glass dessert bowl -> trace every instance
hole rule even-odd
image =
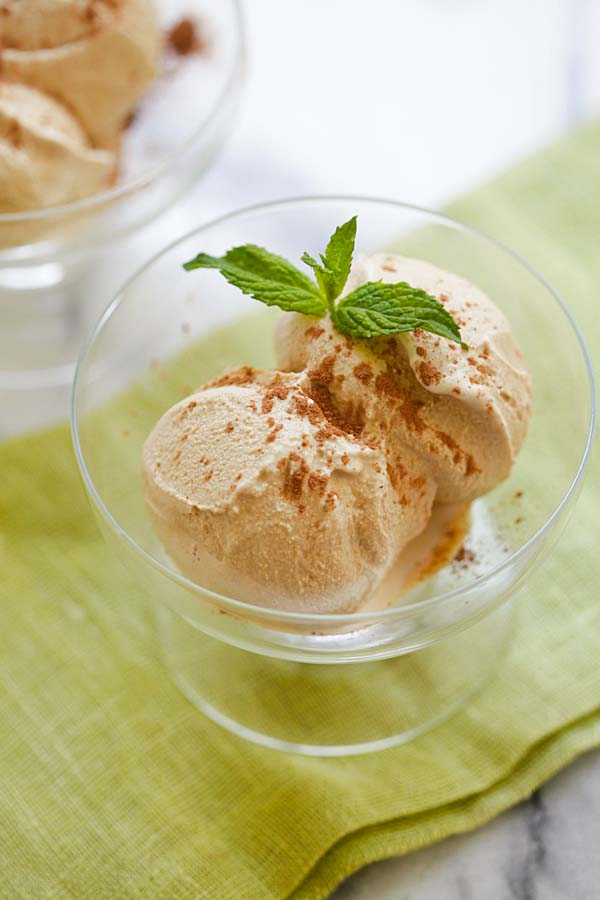
[[[555,292],[535,270],[506,248],[482,234],[444,216],[392,202],[354,198],[311,198],[266,205],[230,215],[203,227],[165,250],[127,283],[101,319],[79,360],[73,394],[73,433],[78,462],[102,530],[157,607],[160,638],[167,667],[185,694],[208,716],[238,734],[274,748],[318,755],[338,755],[382,749],[410,739],[457,711],[492,676],[510,634],[516,592],[550,548],[574,503],[588,456],[594,420],[594,387],[588,356],[576,326]],[[141,469],[142,446],[162,413],[225,369],[248,365],[274,367],[272,328],[278,312],[264,311],[216,273],[186,274],[181,265],[202,250],[219,256],[233,246],[252,242],[297,262],[305,249],[324,245],[334,226],[358,214],[360,253],[397,253],[429,261],[480,286],[507,317],[526,358],[533,383],[533,413],[526,441],[509,478],[472,504],[468,522],[448,522],[446,555],[405,589],[381,608],[349,613],[308,613],[244,602],[204,588],[185,577],[163,549],[145,508]]]
[[[161,55],[158,74],[135,105],[118,146],[118,169],[102,189],[71,202],[44,204],[44,208],[0,213],[0,408],[2,421],[23,418],[19,414],[31,397],[42,391],[63,387],[68,394],[81,341],[116,288],[131,270],[135,252],[127,238],[152,222],[189,189],[214,158],[230,129],[239,97],[244,66],[244,36],[239,0],[216,3],[211,0],[155,0],[160,28]],[[87,154],[96,160],[109,152],[104,143]],[[71,166],[72,178],[80,177],[76,166],[84,163],[73,159]],[[34,54],[22,53],[28,67]],[[88,58],[80,63],[87,74]],[[20,54],[13,52],[18,67]],[[51,165],[44,159],[47,175]]]

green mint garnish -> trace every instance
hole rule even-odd
[[[350,273],[356,236],[357,217],[353,216],[349,221],[338,227],[330,239],[324,254],[320,254],[322,265],[307,253],[303,254],[302,261],[313,269],[320,289],[327,303],[329,310],[333,315],[335,301],[342,292]]]
[[[284,310],[295,311],[310,316],[320,317],[327,311],[319,288],[308,276],[298,270],[286,260],[254,245],[244,245],[230,250],[222,257],[216,257],[201,253],[184,265],[184,269],[211,268],[218,269],[230,283],[236,286],[243,292],[269,306],[277,306]]]
[[[231,249],[221,258],[202,253],[183,265],[185,269],[210,268],[218,269],[227,280],[245,293],[268,305],[318,318],[329,312],[336,329],[352,337],[370,338],[421,329],[458,343],[466,350],[467,346],[462,340],[460,330],[454,318],[435,297],[404,282],[395,283],[369,282],[352,291],[336,303],[346,284],[351,268],[356,235],[357,220],[356,216],[336,229],[319,261],[307,253],[303,254],[302,261],[314,270],[316,283],[286,260],[255,245],[244,245]]]
[[[451,315],[439,301],[422,290],[412,287],[406,282],[393,283],[371,282],[360,287],[343,298],[337,306],[334,315],[335,323],[339,330],[355,336],[367,338],[409,331],[419,328],[428,331],[452,341],[462,343],[459,328]]]

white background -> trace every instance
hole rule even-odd
[[[600,109],[600,2],[596,0],[245,0],[249,47],[247,87],[238,128],[224,155],[196,193],[197,220],[203,213],[271,198],[310,192],[366,193],[434,206],[472,186],[563,133],[580,119]]]

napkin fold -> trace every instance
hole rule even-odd
[[[202,717],[175,689],[159,660],[149,599],[107,550],[96,528],[76,470],[66,425],[0,445],[0,896],[18,900],[114,900],[158,898],[173,900],[321,900],[354,870],[374,860],[406,852],[479,825],[525,797],[579,753],[600,743],[600,557],[596,547],[600,512],[600,461],[597,450],[571,526],[552,555],[527,583],[520,601],[517,637],[495,680],[465,709],[439,728],[404,746],[369,756],[330,760],[281,754],[243,742]],[[600,122],[595,122],[454,204],[450,212],[506,241],[545,272],[570,305],[598,362],[600,333],[597,296],[600,279]]]

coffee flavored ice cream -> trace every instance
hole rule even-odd
[[[507,319],[481,290],[464,279],[421,260],[378,254],[358,260],[352,268],[345,294],[368,282],[407,282],[440,299],[460,327],[462,337],[469,350],[423,329],[376,339],[367,343],[354,341],[338,333],[328,317],[315,326],[305,316],[287,312],[278,322],[276,333],[277,358],[280,369],[294,371],[314,368],[329,359],[329,374],[326,387],[343,415],[358,416],[367,432],[375,427],[387,433],[391,444],[409,448],[420,456],[437,485],[437,502],[465,502],[485,494],[507,477],[524,439],[530,413],[531,393],[528,373]]]
[[[94,149],[77,119],[62,105],[52,98],[34,89],[18,84],[0,82],[0,195],[3,213],[15,213],[62,204],[66,199],[75,200],[83,198],[102,189],[110,177],[115,165],[114,155],[109,151]]]
[[[204,586],[227,596],[279,609],[315,613],[353,612],[365,603],[402,548],[426,526],[436,487],[419,457],[405,449],[391,471],[391,461],[377,441],[366,438],[322,400],[310,375],[260,371],[246,367],[229,373],[170,409],[160,420],[145,444],[143,455],[144,490],[148,509],[162,542],[183,573]]]
[[[121,136],[136,103],[158,73],[160,34],[153,0],[0,0],[0,213],[23,212],[71,203],[108,188],[116,177]],[[29,234],[3,230],[2,243],[23,242]]]
[[[1,72],[4,79],[29,85],[61,102],[78,120],[94,146],[118,150],[119,140],[132,109],[157,75],[160,44],[160,32],[153,0],[3,0],[0,4],[0,20]]]
[[[411,541],[424,531],[435,503],[436,519],[444,520],[443,507],[463,513],[465,505],[506,479],[523,440],[530,412],[530,382],[524,362],[506,319],[483,292],[463,279],[423,261],[380,254],[349,263],[336,283],[329,271],[341,254],[325,254],[323,267],[310,257],[309,264],[317,269],[323,301],[315,301],[313,288],[279,258],[270,259],[263,250],[247,245],[218,258],[201,254],[186,267],[219,268],[227,279],[264,302],[297,303],[311,315],[288,311],[277,323],[276,344],[279,372],[234,371],[167,411],[146,441],[143,455],[143,483],[148,510],[163,545],[183,573],[208,589],[261,606],[312,613],[356,612],[388,603],[378,590]],[[335,307],[334,298],[347,280],[342,299]],[[342,304],[353,308],[341,316]]]

